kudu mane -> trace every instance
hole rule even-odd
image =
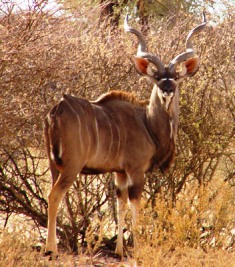
[[[141,100],[137,99],[136,95],[132,92],[128,92],[116,90],[112,90],[114,91],[111,91],[102,95],[96,100],[93,103],[101,104],[110,101],[117,100],[126,101],[138,106],[141,106],[146,107],[146,105],[150,102],[147,100]]]

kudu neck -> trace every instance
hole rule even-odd
[[[155,84],[151,93],[150,102],[147,111],[147,116],[149,125],[152,131],[159,141],[161,143],[165,141],[168,137],[174,141],[175,141],[177,133],[178,128],[179,114],[179,93],[177,88],[174,95],[171,99],[166,101],[162,95],[159,88]]]

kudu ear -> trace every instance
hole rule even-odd
[[[179,78],[187,77],[191,77],[192,76],[198,71],[199,67],[199,58],[197,57],[193,57],[195,58],[191,58],[181,64],[181,70],[178,72]]]
[[[147,59],[135,56],[135,57],[132,58],[132,60],[134,64],[136,69],[140,75],[144,75],[153,76],[154,74],[154,73],[151,67],[150,66],[149,61]]]

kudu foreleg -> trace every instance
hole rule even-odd
[[[123,257],[123,232],[125,217],[126,213],[126,209],[128,197],[128,190],[126,185],[127,183],[127,178],[126,174],[124,174],[116,173],[115,183],[116,183],[117,188],[116,195],[117,193],[117,198],[118,218],[118,230],[116,248],[115,253],[121,257]]]
[[[144,186],[144,174],[142,173],[137,174],[137,172],[134,176],[135,180],[133,180],[133,185],[129,186],[128,189],[128,195],[131,207],[132,215],[132,224],[133,230],[134,248],[134,252],[138,251],[138,247],[137,234],[139,218],[140,205],[142,193]]]
[[[131,205],[132,217],[132,222],[134,233],[138,225],[139,212],[140,206],[140,202],[143,189],[144,185],[144,175],[141,171],[140,173],[134,173],[135,181],[131,175],[121,174],[116,174],[116,178],[117,192],[118,214],[118,230],[117,243],[115,253],[123,258],[123,233],[124,223],[126,212],[126,206],[128,197]],[[134,234],[134,246],[136,250],[137,244],[136,238]],[[127,186],[131,181],[132,185]]]
[[[117,194],[118,212],[118,231],[116,248],[115,253],[121,257],[123,257],[123,231],[125,218],[126,212],[127,201],[128,195],[127,188],[123,189],[124,190],[117,189]]]

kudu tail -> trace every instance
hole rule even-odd
[[[62,158],[62,152],[61,135],[59,127],[59,121],[58,123],[59,118],[57,116],[57,110],[59,105],[54,107],[46,118],[44,124],[44,132],[46,143],[47,151],[49,159],[53,161],[59,169],[60,166],[61,168],[63,163]]]

